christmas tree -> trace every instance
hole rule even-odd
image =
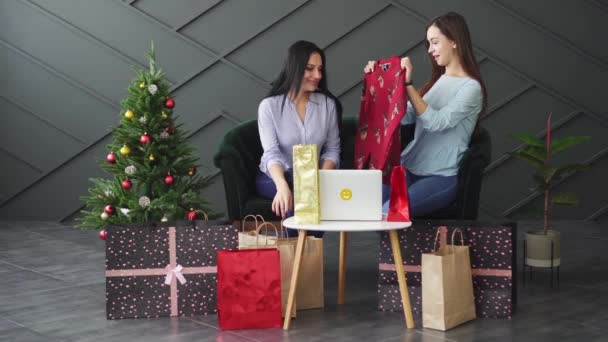
[[[200,195],[201,190],[210,185],[210,179],[197,174],[197,158],[193,156],[194,149],[187,144],[187,136],[173,114],[175,102],[170,93],[168,84],[161,69],[157,67],[153,43],[149,56],[149,70],[136,70],[137,75],[128,88],[129,96],[121,102],[120,123],[114,130],[114,141],[107,146],[109,153],[105,160],[99,160],[100,167],[113,176],[109,179],[91,179],[95,187],[89,189],[89,195],[81,198],[86,204],[80,226],[82,228],[99,229],[108,224],[133,223],[186,219],[193,220],[208,212],[210,206]]]

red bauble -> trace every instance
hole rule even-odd
[[[110,152],[107,156],[106,159],[108,163],[112,164],[116,163],[116,156],[114,152]]]
[[[187,213],[186,218],[190,221],[195,221],[197,217],[197,211],[193,209],[192,209]]]
[[[105,229],[104,229],[99,232],[99,238],[102,240],[106,240],[107,233]]]
[[[121,183],[123,189],[128,190],[132,188],[132,182],[128,179],[126,179],[122,181],[122,185]]]
[[[107,215],[112,215],[114,212],[115,211],[113,206],[111,205],[106,205],[104,209],[105,213],[109,214]]]
[[[140,142],[143,144],[147,144],[151,142],[151,140],[149,136],[146,133],[140,137]]]
[[[165,107],[170,109],[174,108],[175,104],[175,101],[171,98],[167,98],[164,103]]]
[[[164,179],[165,184],[170,185],[172,185],[174,181],[174,177],[171,175],[167,175]]]

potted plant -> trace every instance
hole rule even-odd
[[[536,169],[533,178],[536,185],[532,190],[538,191],[544,194],[543,230],[533,230],[526,232],[526,265],[536,267],[551,267],[560,265],[560,236],[559,232],[551,229],[550,220],[550,210],[552,205],[577,205],[579,201],[575,193],[552,193],[552,187],[567,174],[586,170],[588,166],[577,163],[558,165],[553,159],[556,154],[566,150],[582,142],[589,140],[591,136],[570,136],[559,139],[551,140],[551,113],[547,121],[547,129],[546,136],[544,141],[533,135],[519,134],[511,135],[516,139],[524,143],[522,148],[510,154],[514,157],[526,161]]]

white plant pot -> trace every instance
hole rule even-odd
[[[561,253],[560,242],[560,234],[558,231],[548,230],[547,235],[544,234],[543,230],[538,230],[534,231],[530,231],[526,232],[526,265],[534,267],[552,267],[560,266],[560,257]],[[552,246],[553,248],[553,256],[552,253]]]

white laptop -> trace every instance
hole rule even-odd
[[[320,220],[352,220],[371,221],[382,220],[382,174],[380,170],[319,170]]]

